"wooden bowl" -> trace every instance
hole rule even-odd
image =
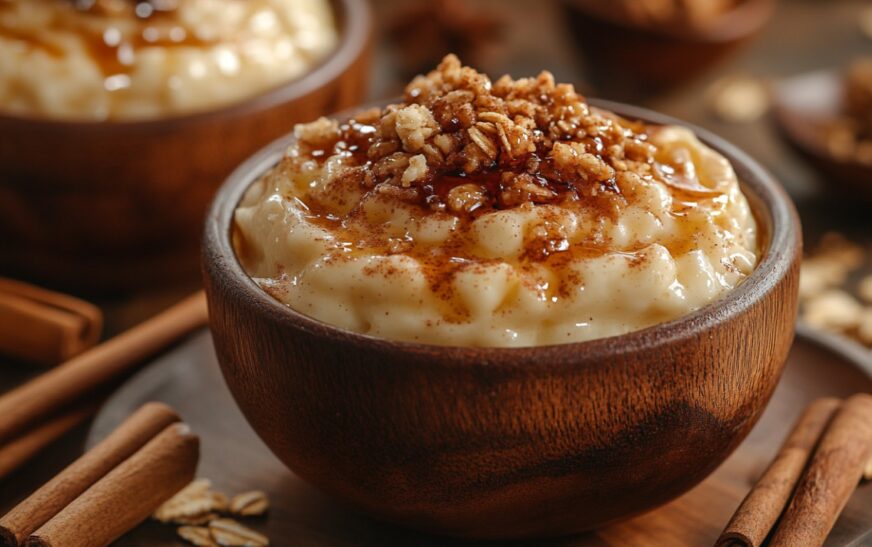
[[[832,154],[828,146],[826,133],[827,125],[843,113],[843,81],[839,72],[834,70],[821,70],[787,78],[781,81],[774,87],[773,100],[773,111],[776,124],[785,141],[820,173],[826,191],[836,197],[840,195],[849,200],[861,199],[872,202],[872,165],[862,163],[856,160],[839,158]]]
[[[564,535],[603,525],[657,507],[691,488],[717,467],[743,439],[764,409],[778,381],[794,332],[801,242],[797,216],[788,197],[768,173],[751,158],[710,133],[694,128],[701,139],[733,162],[760,226],[762,261],[748,279],[722,299],[680,319],[629,334],[581,343],[523,348],[446,347],[391,341],[342,330],[305,316],[273,300],[248,277],[237,260],[229,238],[234,210],[247,187],[276,163],[294,137],[279,139],[234,172],[217,196],[206,222],[203,263],[215,347],[227,384],[249,422],[280,459],[303,479],[371,515],[417,529],[456,536],[499,539]],[[681,122],[652,112],[614,103],[591,101],[626,117],[658,124]]]
[[[100,290],[124,289],[181,278],[196,279],[198,274],[197,250],[207,207],[224,178],[249,155],[290,130],[294,124],[355,105],[365,93],[370,46],[371,16],[366,0],[333,0],[340,29],[340,40],[334,52],[313,70],[266,93],[218,110],[146,121],[76,122],[0,116],[0,257],[0,271],[53,285]]]
[[[628,100],[637,100],[682,84],[728,55],[759,32],[770,18],[774,10],[775,0],[743,0],[703,29],[683,24],[661,25],[646,25],[628,21],[615,6],[602,0],[560,0],[567,14],[567,20],[572,36],[579,44],[594,86],[601,93]]]

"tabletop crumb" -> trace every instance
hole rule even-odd
[[[799,294],[801,319],[811,327],[851,337],[868,347],[872,347],[872,273],[863,277],[856,283],[856,291],[851,291],[858,270],[862,268],[867,259],[863,248],[837,233],[828,233],[821,240],[814,251],[805,256],[801,266]]]
[[[765,82],[761,79],[749,76],[742,76],[735,75],[722,78],[713,83],[708,91],[708,106],[715,115],[723,121],[734,123],[750,123],[758,120],[766,114],[770,107],[770,92]]]

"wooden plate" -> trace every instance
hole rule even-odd
[[[819,70],[783,79],[775,85],[773,97],[773,114],[777,127],[787,143],[819,171],[826,185],[825,190],[835,196],[843,195],[843,199],[861,198],[872,203],[872,165],[862,163],[858,160],[838,158],[831,153],[827,141],[827,127],[835,120],[843,115],[844,84],[842,75],[837,70]]]
[[[275,545],[454,545],[457,541],[418,534],[360,516],[303,483],[271,454],[241,416],[221,378],[209,334],[202,332],[158,360],[129,381],[104,406],[92,427],[86,444],[93,445],[143,402],[161,400],[175,407],[202,437],[202,456],[198,475],[210,478],[220,490],[230,493],[259,488],[268,492],[273,506],[268,518],[247,520],[252,527],[268,534]],[[859,391],[872,391],[872,358],[866,351],[801,328],[780,385],[760,422],[736,452],[706,481],[679,499],[646,515],[583,536],[534,543],[538,545],[608,546],[613,545],[711,545],[752,482],[767,465],[803,407],[814,398],[826,395],[846,396]],[[865,534],[872,534],[872,483],[866,483],[853,495],[826,545],[864,544]],[[175,539],[173,527],[148,522],[123,538],[118,545],[185,545]],[[47,454],[24,470],[29,482],[46,480],[57,454]],[[9,486],[0,487],[3,505],[8,505]]]

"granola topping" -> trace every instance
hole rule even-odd
[[[244,267],[267,292],[301,311],[355,330],[377,334],[393,331],[392,304],[384,300],[372,308],[370,301],[387,298],[381,287],[389,285],[399,307],[418,306],[396,338],[479,345],[516,345],[573,340],[629,330],[680,315],[739,283],[756,264],[756,227],[729,161],[701,143],[688,128],[639,123],[593,107],[568,84],[558,84],[547,71],[534,78],[492,80],[451,56],[446,57],[437,69],[408,83],[402,103],[361,111],[345,122],[324,118],[295,128],[296,141],[278,165],[250,188],[236,212],[235,244]],[[664,285],[641,298],[655,308],[643,319],[608,310],[612,327],[598,321],[598,313],[563,314],[559,306],[583,307],[603,270],[619,277],[655,278]],[[542,307],[530,316],[559,317],[572,325],[548,326],[549,333],[519,333],[518,300]],[[434,332],[443,327],[470,332],[449,341]],[[478,341],[475,329],[494,328],[493,339]],[[483,284],[498,293],[481,300]]]
[[[684,172],[683,158],[664,156],[648,140],[655,129],[591,108],[570,84],[556,84],[552,75],[544,71],[536,78],[514,80],[506,75],[493,83],[484,75],[461,65],[456,56],[448,56],[433,73],[415,78],[405,89],[404,103],[364,112],[343,123],[325,119],[298,127],[299,150],[288,159],[302,167],[308,160],[322,163],[338,157],[343,159],[344,170],[336,176],[359,185],[362,190],[383,194],[462,217],[531,204],[583,201],[598,205],[605,212],[613,211],[628,201],[621,189],[637,178],[651,178],[690,192],[710,193],[712,188]]]

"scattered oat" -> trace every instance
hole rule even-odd
[[[246,546],[259,547],[268,545],[269,541],[266,537],[230,519],[221,518],[221,514],[231,513],[243,517],[264,515],[269,507],[269,500],[263,491],[251,491],[234,496],[231,501],[224,493],[213,490],[211,482],[207,479],[196,479],[155,511],[153,518],[161,522],[178,524],[182,525],[177,530],[178,535],[193,545],[202,546]]]
[[[269,508],[269,501],[265,493],[261,491],[251,491],[234,496],[230,502],[229,511],[233,514],[241,516],[259,516],[265,514]]]
[[[230,519],[219,519],[209,523],[209,529],[216,544],[223,547],[264,547],[269,545],[269,541],[266,536],[248,528],[234,520]]]
[[[172,518],[169,522],[176,524],[190,526],[200,526],[205,525],[215,519],[220,518],[220,514],[209,512],[203,512],[205,513],[200,513],[190,516],[179,516]]]
[[[847,275],[847,271],[830,261],[812,258],[804,260],[801,265],[800,272],[799,295],[801,299],[806,299],[814,296],[833,286],[840,284]]]
[[[208,528],[199,526],[183,526],[177,529],[177,533],[182,539],[196,546],[203,547],[216,547],[217,545],[213,539],[210,531]]]
[[[837,233],[828,233],[822,238],[815,251],[804,258],[801,266],[799,290],[801,309],[800,316],[811,326],[849,336],[868,346],[872,346],[872,306],[862,304],[860,300],[872,304],[872,275],[868,275],[858,283],[856,293],[859,300],[844,290],[850,284],[852,273],[862,266],[866,257],[863,248]]]
[[[228,499],[224,494],[211,490],[211,482],[207,479],[197,479],[159,507],[155,512],[153,516],[156,520],[167,523],[172,522],[177,524],[194,525],[204,524],[218,517],[217,512],[226,512],[228,507]]]
[[[709,106],[716,116],[725,121],[735,123],[749,123],[758,120],[769,110],[770,102],[770,93],[765,83],[760,79],[748,76],[729,76],[716,81],[708,91]]]
[[[844,235],[834,232],[829,232],[822,237],[818,245],[818,256],[824,256],[850,270],[854,269],[861,265],[864,259],[864,251],[862,247],[847,239]]]
[[[845,291],[838,289],[829,289],[811,298],[806,303],[803,318],[809,325],[826,330],[837,331],[846,331],[856,328],[859,323],[862,311],[862,307],[856,299]]]
[[[814,296],[829,288],[841,285],[845,282],[850,272],[861,265],[864,255],[863,249],[850,241],[840,234],[834,233],[828,233],[822,238],[817,251],[811,256],[805,258],[801,266],[800,284],[799,293],[801,299],[806,299]]]

